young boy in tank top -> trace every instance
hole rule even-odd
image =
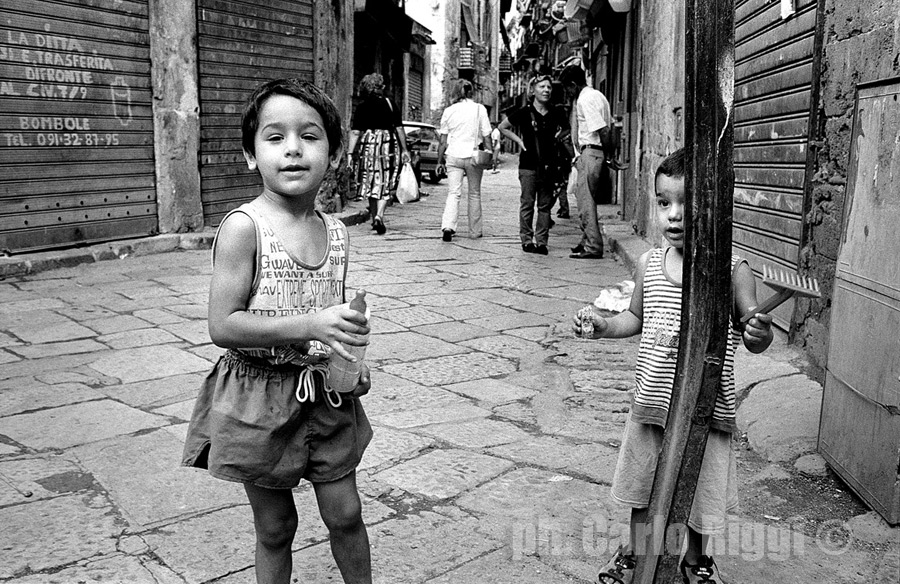
[[[623,338],[641,334],[635,377],[636,385],[613,480],[611,496],[615,502],[632,507],[629,544],[621,546],[599,574],[600,584],[630,584],[633,578],[636,553],[645,553],[647,540],[638,540],[639,534],[650,534],[654,523],[647,510],[668,412],[679,348],[684,250],[685,155],[682,148],[666,158],[657,171],[655,179],[657,219],[669,246],[645,253],[639,260],[635,272],[635,288],[628,310],[608,319],[593,313],[593,338]],[[734,353],[740,339],[753,354],[767,349],[773,338],[770,315],[757,313],[741,329],[734,321],[724,334],[729,340],[705,452],[687,528],[687,546],[680,567],[685,584],[721,581],[716,564],[708,552],[709,536],[724,530],[726,512],[737,507],[735,459],[731,446],[731,434],[735,429]],[[733,255],[731,260],[734,314],[746,314],[757,307],[755,277],[746,261]],[[581,337],[581,316],[575,315],[573,331]]]

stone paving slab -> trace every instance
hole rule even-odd
[[[462,450],[448,449],[433,451],[411,460],[407,461],[374,475],[377,480],[396,486],[408,492],[431,498],[440,499],[454,497],[474,487],[499,475],[513,466],[509,461]]]
[[[172,524],[150,532],[142,536],[157,556],[188,582],[204,582],[240,570],[245,570],[253,565],[255,545],[255,535],[249,503],[220,510]],[[319,515],[312,489],[304,488],[294,492],[298,513],[298,527],[292,550],[300,550],[327,540],[327,533]],[[371,526],[383,521],[393,513],[390,509],[376,501],[363,500],[363,520]],[[254,582],[251,569],[249,573],[236,580]],[[322,562],[323,567],[334,564],[329,550],[327,562]],[[295,564],[300,568],[304,565],[294,553]],[[243,495],[243,490],[237,483],[232,486]]]
[[[90,364],[92,368],[108,376],[120,379],[124,383],[128,383],[208,370],[210,366],[209,362],[185,351],[168,346],[153,346],[113,351],[96,360]]]
[[[144,328],[146,329],[133,330],[124,332],[114,333],[97,337],[97,341],[113,349],[125,349],[170,343],[176,343],[183,340],[163,330],[155,328]]]
[[[39,500],[57,497],[62,494],[94,486],[93,477],[84,473],[84,469],[70,456],[64,455],[47,454],[42,456],[23,456],[0,461],[0,508],[7,506],[34,502]],[[29,498],[24,496],[30,492]]]
[[[255,534],[251,510],[248,504],[218,510],[196,517],[173,523],[142,535],[150,549],[164,564],[189,583],[205,582],[237,570],[245,569],[253,565],[255,545]],[[245,497],[239,483],[231,487]]]
[[[352,264],[348,272],[346,284],[348,288],[354,289],[363,288],[367,289],[372,286],[376,285],[403,284],[411,283],[415,281],[392,272],[377,270],[362,270],[354,269]]]
[[[168,432],[155,431],[138,436],[114,438],[81,446],[72,451],[83,464],[111,494],[129,523],[132,531],[141,531],[146,525],[164,522],[183,515],[219,508],[224,505],[245,503],[246,497],[241,485],[212,478],[205,471],[180,467],[184,443]]]
[[[609,502],[609,488],[563,475],[530,468],[519,468],[491,481],[464,495],[457,502],[459,506],[486,515],[483,521],[494,523],[493,529],[506,534],[506,553],[516,557],[536,555],[561,571],[587,581],[595,581],[598,567],[610,548],[614,549],[627,533],[628,511]]]
[[[435,311],[415,306],[379,311],[379,317],[407,328],[416,326],[446,322],[452,319]]]
[[[768,460],[773,462],[792,461],[798,457],[816,450],[823,387],[802,373],[761,382],[755,386],[741,404],[736,420],[739,428],[747,432],[750,446]],[[777,416],[770,415],[772,411],[780,412]]]
[[[396,430],[386,427],[376,427],[372,439],[361,460],[358,470],[376,469],[387,463],[408,458],[435,444],[433,439],[408,432]]]
[[[373,375],[372,388],[369,393],[361,398],[364,409],[370,417],[377,417],[391,413],[403,413],[428,408],[457,408],[471,405],[470,401],[455,394],[441,389],[422,386],[405,380],[396,381],[398,378],[375,371]]]
[[[182,401],[186,399],[195,397],[202,382],[206,378],[206,373],[194,373],[154,379],[127,384],[120,384],[108,385],[98,390],[109,397],[134,407],[158,407]]]
[[[65,448],[158,427],[167,423],[163,418],[142,412],[110,400],[105,399],[62,406],[19,415],[9,416],[3,419],[3,433],[14,441],[36,450]]]
[[[445,573],[461,564],[471,561],[497,549],[500,544],[481,529],[479,521],[473,517],[452,517],[430,512],[422,512],[418,514],[390,520],[368,528],[372,547],[373,569],[373,580],[379,584],[391,584],[420,583]]]
[[[494,303],[481,301],[459,306],[455,305],[430,307],[430,310],[437,312],[454,320],[469,320],[491,316],[499,316],[506,315],[521,314],[521,311],[516,310]]]
[[[208,361],[210,370],[220,357],[225,354],[226,350],[213,344],[206,344],[208,345],[197,346],[189,348],[188,351],[197,356]]]
[[[482,418],[473,420],[430,425],[420,429],[421,432],[460,447],[481,449],[502,444],[515,443],[528,439],[530,435],[512,423]]]
[[[370,416],[380,424],[396,428],[406,429],[424,426],[447,421],[457,422],[490,416],[492,412],[467,403],[448,407],[444,406],[440,407],[434,406],[416,409],[406,410],[383,414],[374,414]]]
[[[498,331],[551,324],[554,320],[543,316],[530,313],[516,313],[510,314],[471,319],[464,321],[473,325]]]
[[[494,331],[465,323],[453,322],[445,322],[436,324],[424,325],[411,328],[415,332],[438,338],[450,343],[454,343],[484,336],[495,335]]]
[[[61,300],[54,298],[30,298],[28,299],[0,303],[0,315],[19,314],[32,311],[41,310],[48,310],[65,307],[65,305]]]
[[[447,390],[468,396],[481,402],[486,406],[496,405],[530,398],[538,392],[507,382],[507,379],[492,379],[488,378],[475,381],[471,381],[444,386]]]
[[[8,331],[26,343],[38,344],[47,343],[53,343],[94,337],[98,334],[92,330],[73,321],[66,321],[41,324],[32,323],[9,327]]]
[[[455,356],[433,358],[410,363],[389,364],[382,368],[385,372],[425,385],[445,385],[478,379],[508,374],[517,369],[512,361],[491,355],[477,353]]]
[[[205,299],[201,299],[195,304],[173,304],[166,306],[166,309],[176,314],[184,317],[188,319],[206,319],[208,310]]]
[[[100,335],[106,335],[151,327],[151,323],[131,315],[117,315],[110,317],[87,320],[81,322],[86,326],[90,328]]]
[[[592,443],[579,443],[557,437],[539,436],[488,449],[488,453],[519,462],[590,478],[593,482],[611,485],[618,456],[618,449],[608,445]]]
[[[172,422],[176,421],[187,423],[191,420],[196,400],[192,398],[171,404],[152,408],[152,413],[168,417]]]
[[[108,554],[116,551],[116,538],[122,527],[111,503],[103,496],[95,492],[76,494],[0,508],[0,551],[0,578],[9,578],[27,571],[35,571],[62,566],[81,559],[99,554]]]
[[[886,581],[878,578],[879,554],[870,549],[860,553],[850,548],[831,547],[825,539],[810,537],[798,532],[784,528],[762,525],[746,518],[730,516],[724,534],[713,541],[713,550],[723,578],[733,582],[738,573],[743,582],[784,582],[786,573],[803,574],[805,581],[841,584],[884,584],[897,582],[896,577]],[[835,558],[839,559],[839,569],[835,567]]]
[[[466,347],[455,344],[417,333],[407,331],[390,334],[381,334],[371,339],[366,352],[366,359],[379,362],[388,361],[405,361],[422,359],[428,357],[452,355],[468,352]]]
[[[11,383],[23,383],[23,380],[33,376],[41,376],[50,373],[68,372],[79,369],[87,363],[97,359],[97,354],[76,354],[56,356],[34,359],[23,360],[13,363],[4,365],[0,370],[0,386]]]
[[[32,360],[41,359],[66,355],[91,353],[95,354],[107,350],[106,346],[93,340],[87,339],[81,340],[58,342],[48,342],[39,344],[8,347],[9,351],[27,359]],[[96,335],[92,331],[91,336]]]
[[[484,582],[489,579],[490,584],[572,584],[577,583],[584,584],[588,581],[561,572],[533,557],[522,556],[516,559],[512,559],[505,549],[492,552],[486,555],[466,563],[435,578],[425,580],[426,584],[446,584],[475,583]]]
[[[169,311],[162,309],[153,308],[135,311],[132,315],[155,325],[172,324],[182,322],[186,319]]]
[[[6,581],[9,584],[66,584],[94,582],[105,584],[184,584],[184,580],[154,558],[145,556],[136,557],[121,553],[117,553],[106,556],[96,557],[80,561],[75,565],[54,573],[46,574],[36,574]]]
[[[195,320],[178,323],[161,325],[161,328],[185,340],[194,345],[199,345],[211,343],[208,330],[208,325],[205,319],[203,320]]]
[[[80,383],[61,383],[53,385],[12,388],[0,390],[0,417],[18,414],[39,409],[45,409],[70,404],[103,398],[103,393]]]
[[[512,359],[525,360],[532,362],[540,362],[553,355],[539,344],[512,335],[500,334],[461,342],[460,345],[479,351]]]

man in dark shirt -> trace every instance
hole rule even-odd
[[[546,255],[551,219],[551,210],[554,204],[554,188],[561,166],[565,162],[561,159],[557,136],[569,128],[568,119],[562,107],[551,105],[552,79],[549,75],[538,75],[531,83],[533,98],[530,104],[515,111],[503,120],[498,128],[500,132],[522,148],[519,159],[519,178],[521,187],[520,210],[520,238],[524,252]],[[537,209],[537,218],[535,223],[535,205]]]

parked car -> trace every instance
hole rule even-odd
[[[438,157],[438,146],[441,140],[436,127],[427,123],[411,121],[403,121],[403,127],[407,137],[407,142],[410,153],[412,166],[419,180],[425,179],[429,182],[436,183],[447,176],[445,172],[438,173],[437,167]]]

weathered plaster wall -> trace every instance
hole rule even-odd
[[[149,6],[154,128],[155,137],[154,145],[159,232],[164,233],[194,231],[203,228],[203,213],[200,195],[200,179],[198,160],[200,126],[196,42],[197,32],[194,4],[170,0],[154,0]]]
[[[670,2],[644,2],[641,6],[641,22],[640,26],[642,59],[640,79],[638,87],[638,139],[633,142],[632,160],[638,163],[630,179],[636,183],[636,195],[626,211],[637,233],[654,242],[661,242],[661,236],[656,229],[652,203],[654,199],[654,172],[664,157],[683,145],[684,64],[684,0]]]
[[[900,75],[900,0],[824,0],[823,35],[823,56],[821,69],[820,96],[817,119],[820,147],[817,154],[811,186],[810,209],[805,218],[808,228],[808,240],[801,252],[801,264],[824,285],[822,300],[814,301],[801,301],[798,308],[795,342],[802,345],[818,370],[815,375],[822,376],[828,349],[831,294],[840,241],[849,158],[856,84]]]
[[[315,51],[316,63],[314,77],[317,86],[323,88],[333,100],[342,117],[345,130],[349,129],[352,102],[351,98],[353,90],[353,17],[352,6],[338,0],[328,2],[317,2],[315,18]],[[324,179],[316,200],[316,208],[327,213],[339,212],[347,201],[350,189],[350,177],[348,167],[343,157],[336,171],[329,170]]]

